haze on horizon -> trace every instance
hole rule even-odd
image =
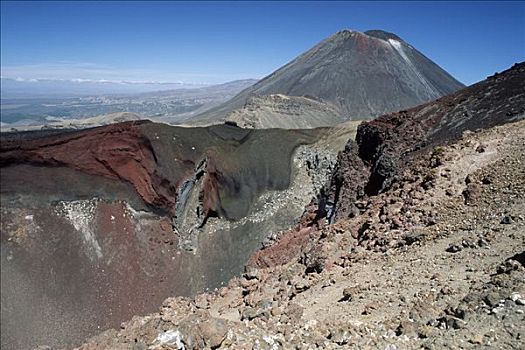
[[[344,28],[359,30],[380,29],[395,33],[429,57],[462,82],[469,85],[525,59],[525,4],[518,2],[374,2],[156,2],[25,2],[1,1],[1,64],[2,90],[15,87],[19,90],[37,84],[48,90],[72,91],[80,86],[91,87],[102,92],[113,91],[139,92],[208,85],[240,79],[262,78],[327,37]]]

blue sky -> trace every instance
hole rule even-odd
[[[525,2],[490,2],[22,2],[1,2],[1,61],[3,77],[30,79],[79,79],[141,81],[159,81],[201,83],[215,83],[244,78],[260,78],[278,68],[333,33],[344,28],[360,30],[381,29],[395,33],[422,52],[464,83],[470,84],[525,59]]]

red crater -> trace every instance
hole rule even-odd
[[[132,184],[137,192],[147,204],[163,207],[167,209],[174,205],[175,199],[166,194],[159,191],[160,179],[155,175],[156,159],[148,139],[142,135],[138,126],[145,122],[127,122],[73,133],[63,133],[58,135],[17,142],[8,139],[2,143],[0,155],[0,164],[4,166],[10,164],[23,163],[43,166],[68,167],[88,174],[101,176],[117,180],[123,180]]]

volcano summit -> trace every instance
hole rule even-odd
[[[227,102],[196,117],[194,121],[211,123],[230,117],[242,125],[260,127],[285,127],[294,128],[307,126],[312,127],[332,125],[338,122],[349,120],[369,119],[387,113],[415,106],[454,92],[465,86],[409,44],[394,34],[379,30],[371,30],[363,33],[351,30],[343,30],[329,37],[276,71],[244,90]],[[280,99],[258,104],[253,102],[262,97],[270,97],[277,94],[289,96],[294,104],[299,104],[302,108],[290,108],[290,99]],[[312,103],[305,103],[297,97],[305,97],[316,102],[315,112],[311,113]],[[320,101],[326,106],[322,112],[317,105]]]

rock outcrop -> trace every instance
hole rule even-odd
[[[357,176],[349,189],[340,184],[340,176],[337,172],[332,181],[329,197],[331,201],[337,203],[335,209],[336,213],[353,207],[355,200],[365,195],[375,195],[389,189],[402,173],[406,166],[415,160],[423,152],[457,140],[464,132],[491,127],[525,118],[525,63],[520,63],[505,71],[455,93],[432,102],[407,110],[385,115],[359,126],[356,138],[356,146],[351,143],[339,157],[346,161],[339,163],[340,172],[354,172],[355,167],[364,162],[370,169],[370,177]]]

